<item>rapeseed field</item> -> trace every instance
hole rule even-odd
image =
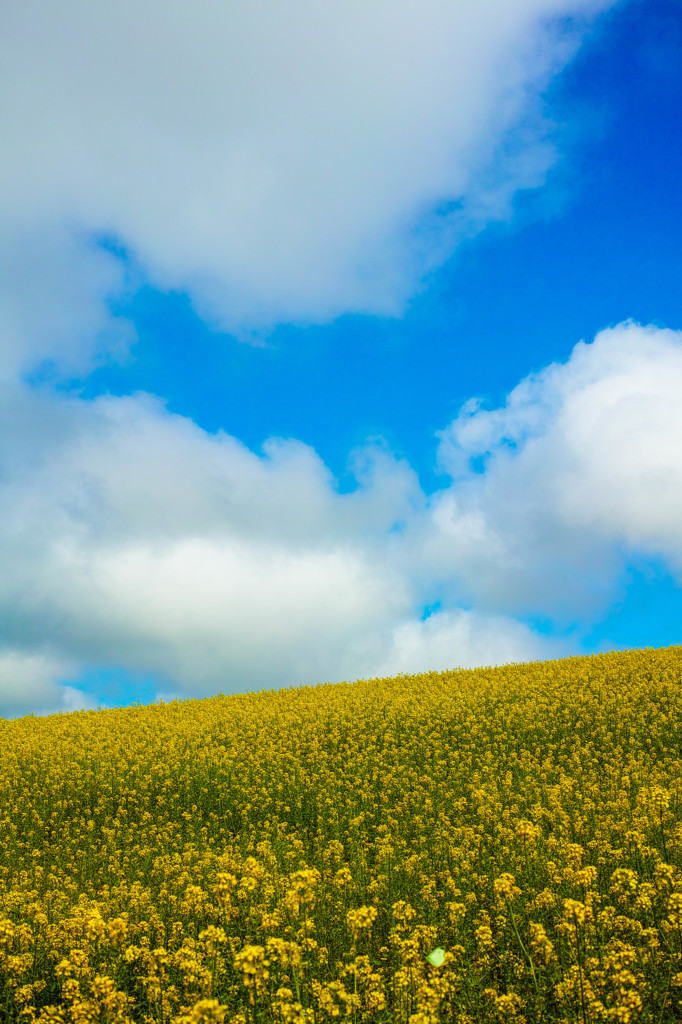
[[[0,1021],[51,1024],[202,1024],[319,1024],[339,1020],[428,1024],[432,1022],[666,1022],[682,1019],[682,646],[253,694],[0,721]]]

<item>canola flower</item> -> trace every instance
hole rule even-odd
[[[0,1022],[34,1024],[323,1024],[331,1021],[476,1024],[497,1021],[666,1024],[682,1019],[682,647],[467,670],[125,708],[0,721]]]

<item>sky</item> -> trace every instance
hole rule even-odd
[[[141,7],[130,0],[28,0],[0,11],[0,472],[0,716],[12,717],[558,657],[682,642],[682,7],[680,0],[290,0],[151,0]]]

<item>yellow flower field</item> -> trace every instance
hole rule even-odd
[[[206,1022],[307,1024],[341,1020],[429,1024],[433,1022],[668,1022],[682,1019],[682,646],[508,666],[105,710],[0,721],[0,1022],[198,1024]]]

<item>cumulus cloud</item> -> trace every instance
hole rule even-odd
[[[487,615],[465,609],[449,609],[435,612],[422,620],[412,619],[396,626],[392,632],[390,652],[376,674],[380,677],[394,676],[403,673],[419,673],[431,670],[441,671],[450,668],[472,668],[558,657],[569,652],[565,643],[543,637],[524,624],[504,616]]]
[[[188,418],[170,413],[159,398],[142,392],[129,397],[102,396],[91,402],[9,383],[0,394],[0,457],[9,469],[4,481],[7,510],[16,509],[15,522],[32,525],[34,535],[49,535],[48,522],[57,522],[65,534],[102,543],[128,542],[153,536],[159,540],[228,535],[235,538],[259,540],[264,537],[295,547],[328,544],[384,535],[402,524],[424,500],[414,471],[378,442],[353,453],[349,465],[362,487],[339,497],[332,475],[312,447],[293,439],[269,438],[258,456],[230,434],[209,434]]]
[[[496,410],[472,400],[440,435],[439,464],[451,480],[428,498],[410,466],[377,442],[351,453],[357,488],[344,494],[314,449],[297,441],[272,437],[258,454],[224,433],[210,434],[148,394],[86,400],[6,381],[0,394],[0,663],[0,703],[5,713],[78,706],[78,681],[104,664],[156,681],[161,693],[196,695],[553,657],[575,649],[580,631],[561,641],[540,635],[523,620],[539,614],[563,628],[579,618],[586,626],[613,601],[628,556],[657,556],[682,577],[682,450],[677,442],[682,433],[682,333],[625,323],[576,346],[570,357],[524,379]],[[442,606],[425,619],[422,609],[436,601]]]
[[[224,433],[208,434],[187,418],[169,413],[158,399],[148,395],[87,401],[16,383],[4,386],[0,414],[7,429],[0,429],[0,553],[4,568],[0,583],[0,644],[29,651],[37,645],[54,653],[53,661],[10,662],[0,685],[10,709],[16,691],[24,704],[66,701],[72,691],[58,688],[103,665],[116,665],[133,674],[156,677],[160,691],[198,695],[375,675],[402,655],[450,664],[484,660],[486,629],[495,634],[493,657],[537,651],[527,630],[508,624],[441,617],[410,631],[410,620],[421,615],[412,583],[401,564],[403,539],[413,523],[425,514],[426,502],[413,469],[376,442],[351,454],[357,489],[343,495],[316,452],[300,442],[272,438],[257,454]],[[21,690],[29,668],[37,682]]]
[[[501,408],[487,410],[478,399],[466,403],[455,420],[440,435],[439,461],[454,482],[432,498],[428,516],[419,526],[418,561],[431,582],[438,575],[451,594],[456,591],[497,610],[532,611],[587,619],[613,600],[617,578],[627,558],[634,554],[663,559],[671,570],[682,577],[682,449],[678,440],[682,437],[682,333],[627,323],[599,333],[592,343],[579,342],[566,363],[555,363],[521,381]]]
[[[63,711],[87,709],[94,706],[87,696],[64,682],[74,667],[66,659],[51,657],[50,655],[0,647],[0,716],[13,717],[31,713],[42,715]]]
[[[32,264],[31,279],[63,284],[50,253],[59,240],[67,256],[66,294],[89,287],[95,297],[114,286],[115,266],[87,241],[95,233],[118,237],[158,287],[188,289],[202,314],[229,330],[266,328],[279,322],[324,321],[348,311],[394,314],[402,309],[424,273],[447,256],[459,239],[493,219],[507,216],[515,190],[540,185],[554,156],[539,97],[544,85],[573,55],[583,26],[611,0],[486,0],[470,6],[443,0],[351,0],[233,3],[211,0],[146,3],[28,0],[2,8],[0,27],[0,131],[5,143],[0,173],[0,208],[11,212],[12,246],[46,251]]]
[[[153,673],[187,693],[291,684],[357,675],[357,667],[382,657],[395,616],[405,616],[411,605],[409,582],[391,569],[386,555],[387,537],[422,499],[413,470],[376,445],[354,455],[360,484],[354,493],[340,495],[328,470],[313,450],[299,442],[271,439],[257,455],[225,434],[209,435],[185,418],[169,414],[158,400],[146,395],[89,402],[15,384],[5,386],[0,412],[10,430],[0,431],[1,500],[0,547],[5,568],[0,584],[1,638],[7,644],[47,643],[82,669],[100,664],[123,664],[129,671]]]

